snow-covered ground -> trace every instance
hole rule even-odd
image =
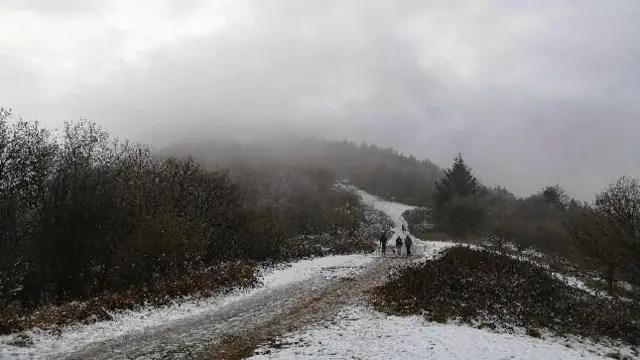
[[[597,359],[614,351],[603,346],[559,339],[540,339],[519,335],[499,333],[451,324],[426,323],[420,316],[405,317],[387,316],[367,308],[357,307],[344,309],[331,325],[313,327],[301,332],[289,335],[278,340],[279,345],[277,350],[266,347],[258,350],[251,360],[298,359],[396,359],[400,360],[423,359],[547,359]]]
[[[323,257],[299,261],[292,264],[288,264],[277,269],[265,269],[261,278],[262,287],[256,290],[259,291],[267,287],[271,288],[279,286],[287,285],[293,282],[304,281],[316,276],[323,276],[329,278],[341,278],[350,277],[362,269],[367,263],[371,262],[373,258],[369,255],[354,254],[356,255],[339,255]]]
[[[393,238],[398,235],[402,235],[402,224],[408,229],[408,225],[402,216],[403,213],[416,207],[398,203],[386,201],[379,198],[364,191],[355,189],[361,197],[364,203],[371,206],[375,209],[381,211],[391,218],[390,219],[397,225],[392,229],[393,233]]]
[[[419,240],[419,246],[423,247],[423,260],[434,260],[444,253],[444,251],[452,247],[456,246],[460,246],[460,243],[441,241],[425,241]]]
[[[34,359],[59,356],[73,351],[89,344],[141,332],[184,319],[201,316],[227,305],[258,294],[263,291],[292,284],[320,276],[328,278],[339,278],[350,277],[362,269],[374,257],[363,255],[337,255],[299,261],[276,269],[264,269],[261,279],[263,286],[248,290],[239,290],[226,295],[203,299],[184,299],[164,308],[145,308],[133,311],[125,311],[113,313],[113,320],[86,325],[78,325],[66,327],[58,334],[36,329],[25,332],[35,341],[33,346],[22,348],[8,345],[14,336],[0,336],[0,359]]]

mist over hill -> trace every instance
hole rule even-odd
[[[241,169],[277,167],[324,170],[337,180],[348,180],[353,184],[365,190],[384,198],[402,201],[408,204],[424,206],[431,204],[435,182],[443,175],[440,167],[427,159],[420,160],[413,156],[403,154],[392,148],[385,148],[372,144],[358,143],[347,141],[332,141],[313,138],[276,138],[276,139],[247,142],[219,141],[184,143],[175,144],[159,150],[159,154],[166,156],[192,156],[198,162],[212,168],[220,167],[229,169],[232,175],[241,173]]]

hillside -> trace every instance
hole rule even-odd
[[[160,150],[159,153],[166,156],[193,156],[197,161],[213,168],[220,167],[230,169],[232,174],[241,174],[247,168],[303,168],[320,171],[327,171],[327,175],[339,180],[346,179],[360,188],[385,199],[395,199],[411,205],[425,206],[431,204],[435,182],[442,176],[442,171],[437,165],[427,160],[419,160],[414,157],[402,154],[391,148],[382,148],[375,145],[361,144],[345,141],[329,141],[311,138],[297,139],[280,139],[270,141],[259,141],[248,143],[218,141],[214,142],[177,144]]]
[[[68,123],[58,135],[1,111],[0,116],[0,236],[0,354],[16,358],[200,358],[291,357],[291,352],[312,351],[323,356],[372,356],[366,347],[351,349],[339,338],[350,339],[344,321],[363,328],[369,342],[395,336],[385,331],[411,323],[406,338],[430,337],[425,343],[406,345],[417,358],[428,352],[441,359],[465,354],[460,342],[439,337],[432,329],[473,339],[474,356],[517,356],[570,358],[574,357],[637,354],[638,244],[640,181],[624,176],[598,194],[594,204],[577,204],[557,184],[527,198],[517,198],[505,189],[485,187],[458,154],[451,167],[441,172],[435,165],[376,146],[308,139],[247,144],[217,143],[176,147],[158,152],[144,145],[118,141],[91,121]],[[393,251],[382,257],[375,249],[381,234],[406,236],[402,226],[408,226],[416,247],[412,258]],[[447,250],[456,243],[466,247]],[[604,283],[608,294],[599,294]]]

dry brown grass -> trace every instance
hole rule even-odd
[[[149,287],[133,289],[125,293],[105,295],[82,302],[74,302],[56,305],[50,304],[31,312],[15,306],[10,306],[0,311],[0,334],[17,333],[31,328],[52,329],[62,326],[78,323],[86,324],[111,319],[111,312],[121,310],[131,310],[142,305],[158,307],[166,306],[177,299],[188,295],[197,296],[209,296],[213,293],[224,291],[236,287],[248,287],[257,284],[256,272],[257,268],[255,264],[237,262],[224,264],[175,280],[160,280]]]

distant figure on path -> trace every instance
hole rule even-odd
[[[410,235],[407,235],[406,239],[405,240],[405,244],[407,252],[407,256],[411,256],[412,239]]]
[[[384,232],[381,237],[380,240],[381,245],[382,253],[384,256],[386,253],[386,248],[388,240],[387,235],[386,237],[386,232]]]
[[[398,236],[396,240],[396,247],[399,257],[401,254],[402,247],[403,243],[402,240],[400,236]]]
[[[404,224],[402,226],[402,232],[405,233],[406,232],[406,228]]]

